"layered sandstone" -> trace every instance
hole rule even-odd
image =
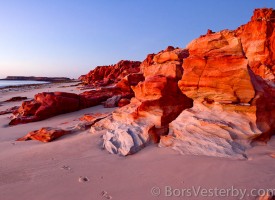
[[[267,9],[262,9],[254,12],[251,22],[235,31],[224,30],[220,32],[215,33],[211,31],[197,39],[193,40],[187,47],[190,56],[183,61],[184,74],[179,82],[179,87],[183,93],[194,100],[194,106],[183,111],[169,126],[169,132],[168,136],[162,136],[160,146],[169,146],[179,151],[183,154],[190,154],[240,158],[245,157],[245,150],[250,147],[251,141],[267,141],[275,131],[275,90],[268,80],[272,80],[271,76],[259,74],[256,69],[259,63],[264,64],[268,69],[274,62],[272,45],[269,41],[273,36],[269,33],[269,29],[273,30],[272,20],[261,22],[259,24],[259,17],[273,16],[274,11]],[[259,30],[255,34],[251,34],[255,29]]]
[[[208,99],[216,102],[237,103],[248,103],[253,98],[255,94],[248,70],[248,61],[243,53],[240,39],[236,37],[234,32],[226,30],[217,33],[213,33],[199,38],[191,42],[187,47],[189,50],[190,56],[184,60],[183,69],[184,67],[184,74],[179,84],[179,86],[184,94],[193,99]]]
[[[275,10],[271,9],[256,9],[250,21],[236,30],[236,34],[238,38],[240,38],[242,44],[243,50],[248,60],[249,65],[253,72],[258,75],[267,80],[275,81],[275,36]]]
[[[255,116],[256,107],[235,105],[230,105],[224,106],[220,104],[211,104],[204,102],[194,101],[194,107],[184,110],[169,126],[169,134],[162,137],[159,146],[164,147],[170,147],[178,151],[182,154],[204,155],[211,156],[220,157],[241,158],[245,158],[245,151],[250,145],[249,141],[256,135],[261,133],[256,124],[256,114]]]

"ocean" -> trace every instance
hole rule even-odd
[[[23,85],[38,84],[43,84],[48,83],[50,82],[40,81],[33,81],[21,80],[23,81],[15,80],[0,80],[0,88],[1,88],[9,86],[19,86]]]

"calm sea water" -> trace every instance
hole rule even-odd
[[[22,85],[37,84],[44,84],[49,82],[39,81],[29,81],[25,80],[19,81],[15,80],[17,81],[11,80],[0,80],[0,88],[6,87],[9,86],[18,86]]]

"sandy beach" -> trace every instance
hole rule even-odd
[[[14,140],[25,135],[29,132],[46,126],[64,128],[74,125],[84,113],[112,112],[115,108],[103,108],[103,106],[96,106],[90,108],[53,117],[43,121],[9,127],[8,125],[10,114],[0,116],[0,200],[7,200],[25,199],[32,200],[72,200],[113,199],[126,200],[131,199],[135,200],[148,199],[186,199],[187,193],[182,192],[183,189],[202,188],[208,189],[215,188],[225,189],[232,188],[248,190],[244,199],[257,199],[248,192],[254,189],[273,189],[275,182],[274,168],[275,164],[275,141],[274,137],[266,146],[257,146],[247,151],[248,158],[244,160],[236,160],[203,156],[187,155],[181,155],[169,148],[159,148],[154,143],[145,148],[137,154],[124,157],[111,154],[102,149],[102,142],[101,135],[89,133],[89,130],[64,136],[50,143],[43,143],[36,141],[19,142]],[[24,96],[31,98],[35,94],[42,91],[66,91],[77,93],[81,92],[75,87],[59,87],[65,85],[71,85],[67,83],[46,85],[39,89],[11,92],[1,94],[1,102],[14,96]],[[2,103],[1,110],[21,104],[21,101],[11,103]],[[193,195],[187,199],[222,199],[219,197],[207,197]],[[241,199],[241,195],[223,197],[223,199]]]

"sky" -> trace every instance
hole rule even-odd
[[[209,29],[216,31],[224,29],[235,29],[239,26],[248,22],[255,8],[275,8],[275,0],[191,0],[71,0],[0,0],[0,79],[9,75],[18,76],[64,76],[77,79],[80,75],[87,73],[97,66],[114,64],[121,60],[144,60],[149,53],[156,53],[170,45],[184,48],[189,42],[203,34]]]

